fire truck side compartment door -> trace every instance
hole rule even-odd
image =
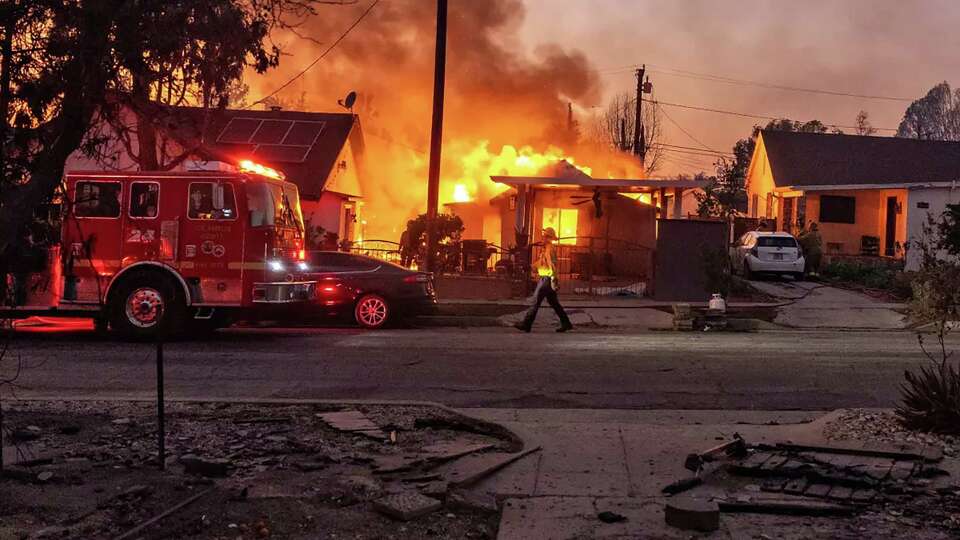
[[[179,220],[163,220],[161,223],[160,238],[161,242],[160,249],[160,259],[164,261],[173,262],[177,261],[177,252],[179,232]]]

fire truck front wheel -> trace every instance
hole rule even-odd
[[[136,272],[127,276],[116,286],[110,302],[112,327],[125,336],[136,339],[154,338],[158,335],[171,336],[175,333],[178,322],[182,321],[185,308],[185,302],[170,279],[155,272]]]

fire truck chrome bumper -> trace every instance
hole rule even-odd
[[[315,290],[316,282],[260,282],[253,285],[253,302],[274,304],[279,303],[292,303],[310,301],[315,295]]]

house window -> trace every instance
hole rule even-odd
[[[572,209],[544,208],[543,213],[542,228],[552,227],[557,233],[560,238],[557,243],[565,245],[576,245],[578,217],[578,209]]]
[[[820,222],[829,223],[838,223],[855,224],[855,218],[856,198],[845,196],[832,196],[824,195],[820,197],[820,214],[819,218]]]
[[[116,218],[120,216],[120,206],[121,186],[120,182],[79,181],[76,185],[76,191],[74,203],[74,213],[76,217],[97,218]]]

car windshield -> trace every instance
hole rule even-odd
[[[764,247],[796,248],[797,244],[795,239],[791,237],[771,236],[763,236],[758,238],[757,246]]]

